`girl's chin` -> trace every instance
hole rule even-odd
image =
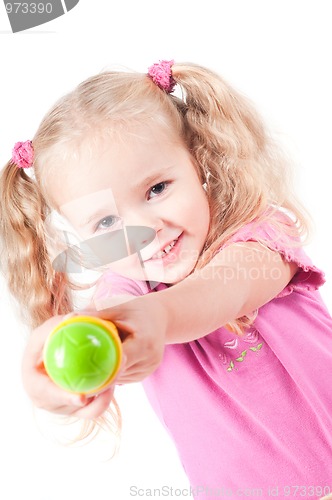
[[[173,285],[181,281],[189,275],[191,270],[189,269],[182,269],[177,266],[172,267],[167,265],[167,268],[161,268],[157,273],[155,269],[150,270],[146,267],[146,280],[153,281],[170,285]]]

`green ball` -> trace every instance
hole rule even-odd
[[[104,326],[85,321],[75,321],[75,322],[61,326],[50,336],[45,346],[44,357],[44,366],[51,379],[62,388],[71,392],[80,393],[92,393],[103,387],[111,379],[119,364],[119,346]]]

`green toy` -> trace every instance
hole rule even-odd
[[[115,378],[121,365],[122,347],[116,326],[112,322],[91,316],[74,316],[63,321],[51,332],[44,346],[44,363],[45,369],[50,378],[60,387],[70,392],[85,394],[94,394],[101,391]]]

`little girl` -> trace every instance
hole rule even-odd
[[[124,361],[117,384],[142,381],[152,406],[173,438],[196,499],[212,499],[224,496],[244,496],[255,490],[260,497],[281,496],[316,498],[332,493],[332,396],[329,369],[332,364],[332,319],[317,290],[324,282],[324,274],[310,262],[302,247],[309,228],[305,213],[291,191],[287,167],[250,103],[213,72],[199,66],[162,61],[145,73],[107,72],[92,77],[61,99],[45,117],[32,141],[17,143],[1,177],[1,261],[9,286],[33,330],[23,358],[24,386],[35,405],[51,411],[94,420],[105,412],[114,396],[112,387],[90,398],[62,391],[49,380],[42,365],[42,347],[52,327],[74,309],[73,245],[57,255],[49,235],[54,213],[59,214],[82,240],[80,262],[104,272],[96,285],[88,313],[112,320],[118,326],[123,343]]]

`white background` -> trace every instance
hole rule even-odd
[[[251,98],[292,156],[297,169],[298,190],[315,221],[315,240],[307,249],[316,265],[325,270],[328,280],[321,293],[332,311],[332,266],[328,250],[331,244],[331,145],[332,85],[331,56],[332,39],[329,1],[279,0],[219,0],[163,2],[143,0],[137,1],[81,0],[77,7],[66,15],[45,25],[22,33],[12,34],[2,1],[0,7],[0,52],[1,56],[0,101],[0,163],[4,164],[10,157],[13,143],[32,137],[42,117],[55,100],[85,78],[106,68],[120,65],[145,72],[148,66],[160,59],[195,62],[210,67],[225,76],[233,85]],[[123,387],[117,393],[124,417],[123,441],[119,458],[106,462],[110,443],[105,437],[85,447],[70,449],[57,445],[50,436],[60,437],[69,433],[40,411],[35,415],[21,385],[20,364],[27,333],[16,319],[3,285],[0,291],[1,337],[0,382],[1,386],[0,441],[1,466],[0,499],[64,500],[97,498],[125,500],[136,497],[130,494],[130,485],[145,489],[166,486],[173,487],[173,498],[187,498],[189,485],[172,443],[152,412],[139,385]],[[329,373],[332,367],[321,367]]]

